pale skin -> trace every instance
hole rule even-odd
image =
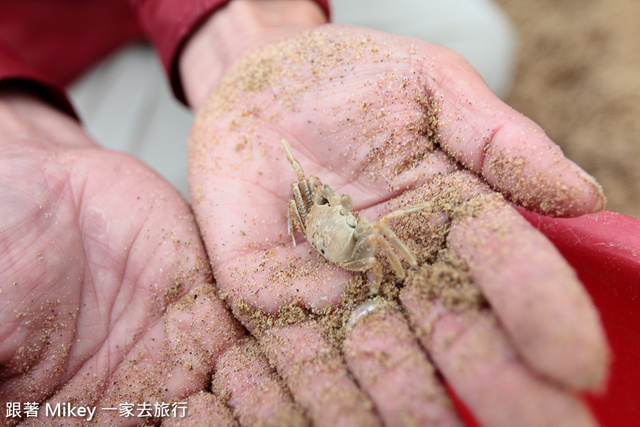
[[[281,147],[281,138],[288,140],[306,174],[317,176],[339,194],[350,194],[355,208],[372,221],[424,195],[440,191],[429,184],[443,177],[468,181],[471,196],[497,191],[533,210],[568,217],[604,209],[601,189],[561,153],[538,126],[498,100],[465,61],[455,54],[438,46],[355,28],[324,26],[310,34],[259,51],[220,80],[225,67],[262,44],[254,27],[237,57],[226,32],[218,31],[215,19],[202,28],[181,59],[187,97],[199,113],[190,141],[190,182],[194,208],[218,283],[226,298],[249,331],[259,331],[254,316],[247,308],[274,315],[293,301],[310,308],[339,304],[344,283],[353,274],[326,262],[298,234],[295,248],[287,234],[286,214],[295,175]],[[450,247],[468,264],[474,279],[490,306],[471,313],[453,312],[437,301],[420,301],[411,286],[401,292],[405,316],[381,307],[383,322],[355,321],[345,344],[345,366],[299,369],[333,350],[313,320],[259,330],[260,344],[313,422],[330,425],[376,422],[378,415],[385,423],[396,424],[407,414],[417,420],[439,419],[446,425],[457,425],[457,418],[434,372],[437,368],[480,421],[489,425],[508,425],[514,418],[531,425],[560,423],[591,424],[591,416],[570,390],[599,388],[605,375],[608,353],[596,311],[570,269],[546,239],[528,225],[506,202],[489,205],[480,215],[455,222],[448,236]],[[397,174],[398,168],[412,160],[399,146],[424,142],[407,131],[407,120],[424,120],[424,101],[428,96],[438,100],[439,147]],[[400,348],[409,351],[411,363],[367,366],[376,353],[391,357]],[[344,394],[321,392],[326,388],[365,394],[373,403],[375,411],[363,401],[344,403]],[[286,38],[281,26],[272,33],[267,22],[261,22],[266,41]],[[224,58],[205,54],[217,43],[229,47]],[[238,1],[224,12],[232,14],[259,4]],[[309,271],[290,278],[285,273],[292,262]],[[440,397],[414,406],[415,398],[429,393]],[[310,28],[315,28],[319,16],[310,9]],[[206,92],[219,85],[208,102]],[[366,157],[374,151],[381,157]]]
[[[430,207],[430,203],[423,203],[391,212],[372,224],[363,217],[356,217],[352,211],[352,202],[348,194],[336,195],[329,186],[321,184],[315,176],[307,178],[292,152],[286,140],[281,140],[289,161],[298,175],[298,181],[291,184],[292,193],[287,214],[287,232],[291,235],[294,246],[293,223],[300,230],[310,244],[328,260],[349,271],[370,271],[372,275],[370,289],[372,295],[377,294],[382,280],[382,265],[375,255],[379,250],[384,252],[396,276],[396,280],[403,281],[406,273],[396,252],[400,252],[411,268],[417,267],[417,261],[411,252],[387,225],[389,221]]]
[[[373,220],[387,213],[387,206],[412,195],[390,190],[385,179],[373,181],[357,161],[340,156],[348,147],[360,156],[365,145],[344,146],[342,139],[379,123],[365,120],[325,84],[301,92],[314,102],[297,103],[295,113],[256,93],[241,93],[234,108],[211,121],[202,107],[214,87],[237,59],[262,45],[323,24],[323,16],[314,4],[306,2],[254,2],[237,0],[211,17],[186,45],[181,57],[180,72],[190,106],[201,114],[191,141],[192,190],[197,224],[186,201],[154,172],[128,156],[103,150],[88,137],[77,122],[24,92],[0,91],[0,205],[3,211],[0,221],[0,395],[2,401],[69,402],[106,407],[141,398],[149,402],[187,399],[194,412],[213,419],[215,425],[251,424],[266,417],[334,425],[398,423],[405,413],[418,420],[437,417],[449,426],[460,423],[433,371],[437,368],[482,422],[506,426],[505,406],[512,416],[531,421],[590,420],[570,390],[598,387],[606,366],[606,346],[592,306],[556,251],[505,204],[472,221],[461,221],[450,233],[451,245],[472,267],[475,279],[493,308],[471,313],[454,313],[439,304],[422,305],[408,287],[401,296],[407,316],[382,306],[370,321],[355,320],[337,368],[323,369],[323,357],[310,369],[297,369],[305,362],[335,352],[312,321],[272,329],[258,339],[276,372],[214,294],[207,255],[219,286],[232,306],[241,300],[270,314],[296,297],[306,305],[319,307],[339,303],[343,284],[352,273],[322,264],[326,278],[307,277],[288,284],[254,269],[267,251],[267,268],[291,261],[315,262],[306,243],[294,249],[286,233],[286,213],[291,181],[296,179],[278,145],[286,136],[307,172],[332,181],[333,190],[352,195],[354,206]],[[441,101],[442,147],[420,161],[416,172],[395,183],[403,190],[419,189],[432,173],[455,174],[454,158],[497,190],[523,201],[532,189],[501,177],[487,159],[504,147],[521,154],[527,166],[519,173],[547,176],[570,190],[554,204],[559,213],[570,217],[603,208],[600,191],[563,157],[537,126],[495,99],[465,62],[450,52],[434,46],[352,29],[349,36],[369,36],[378,43],[388,42],[401,52],[414,43],[418,54],[434,59],[418,70]],[[351,89],[368,96],[364,83],[377,78],[384,69],[361,60],[348,79]],[[247,119],[276,118],[248,146],[235,150],[253,124]],[[486,227],[486,218],[498,214],[514,231],[507,240]],[[486,237],[488,251],[480,251],[463,237],[469,232]],[[382,352],[399,363],[378,365],[367,355]],[[98,416],[129,424],[138,422],[106,411]],[[198,394],[206,388],[225,393],[225,403],[210,394]],[[504,259],[499,249],[507,245],[520,249]],[[254,393],[246,390],[247,378],[260,378]],[[357,127],[340,125],[347,116],[359,118]],[[264,158],[254,155],[258,141],[267,147]],[[212,128],[221,145],[206,146]],[[405,320],[432,333],[416,335]],[[400,70],[407,65],[393,52],[390,58]],[[268,394],[268,404],[255,402],[257,392]],[[523,408],[522,394],[538,406]],[[324,27],[318,31],[335,37],[334,28]],[[258,117],[244,114],[258,104]],[[465,376],[456,367],[469,360]],[[325,393],[337,387],[350,395]],[[309,65],[301,64],[298,72],[304,77]],[[334,115],[336,104],[347,108]],[[249,331],[255,326],[241,317]]]
[[[0,205],[2,209],[0,243],[0,395],[3,411],[7,402],[36,402],[43,409],[37,418],[26,419],[31,423],[82,423],[83,418],[47,419],[44,405],[71,402],[76,406],[115,407],[124,402],[147,403],[181,401],[208,386],[216,359],[230,350],[243,345],[244,333],[214,293],[206,256],[189,206],[173,188],[150,169],[132,157],[102,149],[86,135],[78,122],[27,93],[2,91],[0,95]],[[92,419],[104,424],[138,424],[140,419],[119,417],[117,412],[96,410]],[[213,420],[233,419],[228,408],[213,399],[203,399]],[[255,362],[254,373],[270,372],[264,360]],[[2,423],[15,424],[20,418],[4,418]]]

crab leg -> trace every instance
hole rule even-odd
[[[425,202],[410,207],[405,209],[400,209],[389,213],[385,215],[376,222],[380,223],[384,223],[386,224],[389,220],[410,214],[433,206],[433,204],[429,202]]]
[[[321,187],[322,185],[321,181],[316,176],[312,175],[307,179],[307,181],[311,196],[312,195],[316,193],[317,188]]]
[[[374,231],[363,236],[357,243],[351,257],[351,261],[345,262],[340,264],[344,269],[355,271],[363,271],[371,269],[374,279],[372,286],[376,294],[382,278],[381,268],[374,256],[367,256],[368,253],[375,253],[375,248],[379,246],[385,254],[394,272],[399,280],[403,280],[405,276],[404,270],[398,257],[393,251],[390,245],[375,229]],[[357,226],[366,228],[366,225],[361,226],[362,223]]]
[[[307,205],[304,200],[299,187],[297,183],[291,183],[292,194],[296,204],[298,212],[298,216],[299,216],[301,220],[300,224],[305,224],[308,214],[308,208],[312,205]]]
[[[287,227],[288,233],[292,238],[293,246],[296,246],[296,243],[293,226],[294,223],[300,230],[304,235],[304,224],[301,219],[294,200],[290,198],[289,205],[287,215]]]
[[[284,139],[281,140],[287,155],[287,158],[291,164],[295,171],[298,177],[299,183],[300,191],[304,199],[306,205],[305,207],[312,205],[312,200],[311,193],[308,182],[300,165],[294,157],[288,142]]]
[[[368,237],[378,243],[380,247],[384,252],[392,267],[398,280],[403,280],[405,277],[405,273],[400,261],[398,257],[393,251],[389,243],[379,234],[374,234]],[[411,257],[416,264],[415,258],[414,258],[412,254]]]
[[[390,220],[396,218],[403,216],[431,207],[433,203],[425,202],[420,204],[412,206],[406,209],[397,210],[387,214],[372,224],[375,229],[379,230],[390,240],[392,244],[402,255],[412,267],[417,265],[417,261],[412,253],[407,247],[387,225]]]
[[[373,227],[377,230],[379,230],[390,240],[392,245],[397,249],[412,267],[417,266],[417,261],[415,257],[407,247],[388,226],[384,223],[372,223]]]
[[[341,266],[343,268],[350,271],[365,271],[370,270],[372,274],[373,278],[373,282],[371,285],[371,289],[370,294],[374,295],[377,294],[382,280],[382,270],[381,266],[378,262],[374,256],[371,257],[357,260],[343,263]]]

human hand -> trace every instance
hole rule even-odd
[[[190,144],[190,183],[195,212],[220,289],[242,322],[254,333],[294,395],[316,424],[376,424],[378,415],[387,424],[441,420],[445,425],[459,422],[436,369],[484,425],[511,425],[514,419],[525,425],[584,425],[594,422],[573,391],[599,387],[605,377],[608,352],[598,315],[575,276],[552,245],[517,214],[502,196],[529,209],[551,215],[574,216],[604,208],[604,199],[596,183],[567,159],[536,125],[497,100],[467,63],[450,51],[434,45],[357,28],[324,26],[310,33],[263,48],[241,60],[222,80],[195,121]],[[366,302],[369,286],[362,274],[352,274],[327,261],[299,236],[295,247],[287,234],[286,214],[291,182],[297,179],[279,143],[285,137],[308,176],[315,175],[337,192],[351,195],[355,209],[372,221],[394,210],[429,200],[434,207],[390,223],[393,229],[419,260],[402,285],[395,285],[393,273],[387,272],[378,300]],[[189,99],[204,98],[194,85]]]
[[[25,94],[0,92],[0,342],[0,401],[3,409],[13,403],[22,403],[20,414],[25,422],[67,425],[92,419],[104,424],[136,424],[157,420],[155,403],[175,404],[185,401],[189,416],[203,410],[214,425],[233,424],[233,418],[223,403],[209,393],[187,397],[210,386],[210,375],[216,365],[234,352],[253,345],[217,296],[207,259],[190,207],[168,183],[131,156],[98,148],[73,119]],[[91,414],[73,417],[46,417],[46,405],[67,404],[92,408]],[[255,414],[266,416],[279,405],[295,412],[287,395],[272,386],[271,408],[252,407]],[[254,368],[248,372],[258,377],[271,375],[271,369],[259,354],[248,353]],[[38,418],[27,418],[24,403],[38,403]],[[120,404],[131,404],[133,417],[120,416]],[[136,418],[145,403],[149,405],[149,413]],[[17,423],[21,418],[4,417],[2,423]],[[177,408],[175,419],[180,421],[183,409]],[[238,378],[231,376],[228,381],[234,385]]]

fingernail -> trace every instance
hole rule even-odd
[[[596,194],[597,199],[590,212],[591,213],[597,213],[602,211],[605,209],[606,201],[602,187],[598,183],[595,178],[588,173],[577,164],[569,159],[569,161],[577,172],[582,178],[585,182],[591,186]]]
[[[605,198],[601,188],[598,188],[598,191],[597,200],[593,207],[591,211],[591,213],[597,213],[603,211],[605,208],[606,202],[606,198]]]

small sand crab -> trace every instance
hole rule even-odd
[[[282,142],[288,158],[298,176],[298,181],[291,184],[292,193],[287,212],[288,231],[292,238],[295,246],[292,223],[301,231],[309,243],[328,260],[349,271],[371,271],[373,278],[371,293],[377,294],[382,278],[382,268],[375,256],[378,246],[384,251],[398,280],[404,280],[405,273],[398,256],[392,249],[392,245],[407,261],[411,267],[415,267],[418,262],[406,246],[387,225],[391,219],[406,215],[428,207],[431,203],[422,203],[403,210],[397,210],[386,215],[377,221],[372,222],[352,211],[352,200],[347,194],[339,196],[327,185],[322,184],[316,176],[306,178],[300,165],[294,157],[287,141],[283,139]]]

